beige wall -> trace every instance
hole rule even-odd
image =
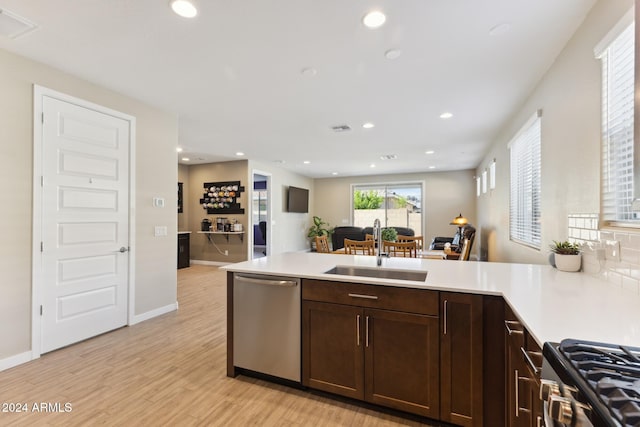
[[[600,182],[601,78],[600,62],[594,56],[594,47],[632,6],[634,0],[600,0],[595,6],[539,84],[500,132],[493,145],[478,169],[478,173],[489,165],[490,161],[495,157],[497,168],[497,189],[479,197],[478,203],[479,237],[483,254],[493,261],[536,263],[546,263],[548,256],[547,245],[553,240],[563,240],[567,238],[567,217],[569,213],[598,213],[600,204],[599,189]],[[542,250],[535,250],[509,241],[509,153],[507,147],[509,141],[536,109],[542,109],[542,186],[541,190],[542,230]]]
[[[247,160],[193,165],[188,166],[188,197],[184,200],[188,207],[188,219],[187,223],[188,231],[192,231],[190,244],[191,260],[230,263],[247,260],[247,250],[246,233],[242,240],[236,235],[230,235],[228,241],[224,235],[211,235],[209,240],[206,235],[197,233],[201,228],[201,222],[204,218],[208,218],[215,224],[217,217],[226,217],[228,221],[233,222],[237,221],[243,225],[243,229],[247,231],[247,220],[249,212],[248,205],[249,200],[248,192],[250,184],[247,178]],[[244,214],[210,214],[200,205],[199,201],[203,196],[205,182],[217,182],[220,181],[239,181],[245,190],[240,196],[238,201],[245,210]],[[224,250],[228,251],[228,255],[224,255]]]
[[[270,164],[254,161],[249,161],[249,174],[257,173],[269,175],[271,183],[271,199],[270,203],[271,225],[271,238],[269,242],[271,254],[277,254],[285,252],[308,250],[310,246],[306,237],[307,231],[311,224],[311,219],[314,209],[314,179],[291,172]],[[292,213],[286,211],[287,190],[289,186],[309,189],[309,213]]]
[[[314,183],[314,205],[313,214],[318,215],[333,226],[351,225],[351,184],[359,184],[413,182],[424,182],[424,198],[423,203],[424,215],[423,234],[426,246],[434,236],[453,236],[457,229],[449,224],[454,217],[461,213],[468,218],[470,223],[476,224],[476,201],[474,171],[467,171],[400,174],[336,178],[316,179]]]
[[[46,66],[0,50],[0,141],[4,150],[0,183],[2,187],[3,207],[0,217],[3,239],[0,257],[0,360],[28,352],[31,348],[31,284],[33,141],[33,83],[134,116],[137,120],[136,147],[135,278],[135,314],[139,315],[176,303],[176,210],[169,208],[176,205],[176,173],[177,116],[150,107],[140,102],[92,84]],[[169,237],[153,237],[154,225],[167,225]],[[167,201],[165,209],[152,207],[152,197],[164,197]]]

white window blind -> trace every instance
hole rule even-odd
[[[541,129],[540,114],[539,110],[523,127],[509,145],[510,151],[510,240],[539,249],[541,245],[540,203],[541,181],[540,177],[541,171]]]
[[[637,214],[630,209],[634,198],[634,140],[633,136],[634,118],[634,23],[621,30],[613,37],[609,36],[610,41],[596,54],[602,61],[602,189],[602,218],[607,221],[623,221],[638,220]]]

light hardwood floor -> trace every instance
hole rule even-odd
[[[242,376],[232,379],[226,376],[226,273],[214,267],[195,265],[178,271],[178,290],[179,310],[133,326],[120,329],[45,355],[39,359],[0,373],[0,404],[27,403],[29,411],[25,413],[0,413],[0,426],[32,426],[139,425],[288,426],[421,426],[420,422],[314,393]],[[33,405],[41,403],[71,403],[71,412],[32,412]]]

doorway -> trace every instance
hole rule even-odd
[[[251,222],[253,247],[252,248],[252,259],[260,258],[268,255],[270,251],[272,236],[270,232],[271,227],[270,208],[271,191],[270,184],[270,175],[256,171],[253,174],[252,185]]]
[[[135,118],[115,111],[38,86],[34,90],[34,165],[33,272],[32,357],[66,346],[128,324],[132,288],[129,281],[133,257],[131,251],[131,177],[134,173],[129,162],[135,141]]]

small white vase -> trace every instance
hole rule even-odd
[[[554,255],[556,268],[561,271],[572,272],[576,272],[580,270],[581,266],[581,254],[572,255],[568,255],[555,253]]]

